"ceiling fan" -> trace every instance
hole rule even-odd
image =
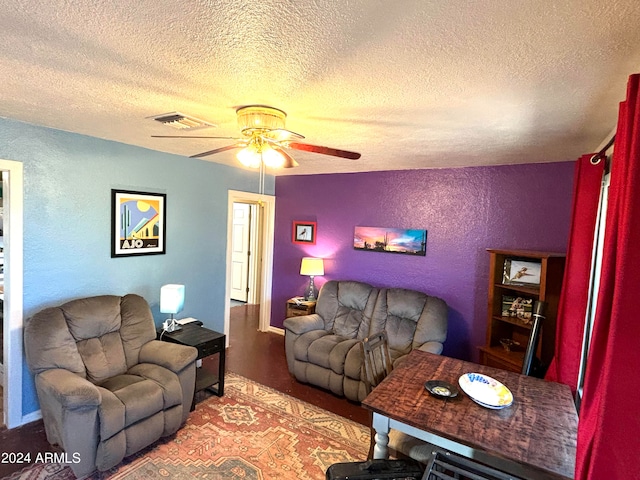
[[[313,145],[299,142],[304,136],[285,129],[286,113],[280,109],[263,105],[250,105],[241,107],[236,110],[237,117],[242,136],[241,138],[212,136],[193,136],[151,135],[156,138],[198,138],[221,139],[234,139],[236,143],[189,156],[193,158],[199,158],[234,149],[241,149],[237,154],[238,160],[245,166],[257,168],[264,164],[269,167],[276,168],[291,168],[299,165],[294,158],[287,153],[286,149],[291,149],[324,154],[354,160],[361,158],[361,153],[353,152],[329,147]]]

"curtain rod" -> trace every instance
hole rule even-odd
[[[613,135],[606,145],[598,152],[591,157],[590,162],[591,164],[596,165],[600,162],[603,158],[606,159],[606,152],[614,143],[615,139],[615,135]]]

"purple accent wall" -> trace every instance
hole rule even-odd
[[[286,299],[302,294],[309,278],[298,275],[302,256],[325,258],[325,276],[316,278],[317,287],[329,279],[365,281],[375,286],[410,288],[443,298],[449,306],[448,338],[445,343],[444,355],[477,361],[477,346],[483,344],[485,339],[488,280],[488,248],[526,249],[565,252],[569,228],[574,162],[502,166],[373,172],[365,173],[275,177],[276,215],[273,283],[272,326],[283,327]],[[428,229],[426,257],[376,252],[357,251],[353,249],[354,226],[365,226]],[[293,220],[317,221],[317,241],[315,245],[293,244],[290,238]]]

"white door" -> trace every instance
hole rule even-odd
[[[232,239],[231,280],[231,299],[244,302],[247,302],[249,289],[248,284],[249,260],[250,252],[249,248],[250,240],[250,228],[251,222],[250,205],[242,203],[233,203]]]

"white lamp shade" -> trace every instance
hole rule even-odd
[[[304,257],[303,256],[301,264],[300,273],[302,275],[311,276],[324,275],[324,266],[322,258]]]
[[[161,287],[160,300],[160,312],[165,313],[176,314],[182,311],[184,305],[185,291],[185,286],[177,284],[168,284]]]

